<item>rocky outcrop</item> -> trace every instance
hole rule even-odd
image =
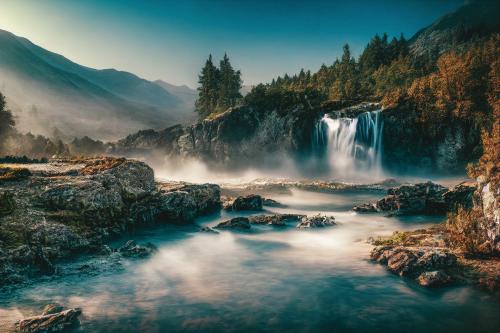
[[[359,204],[352,209],[357,212],[368,213],[381,211],[399,215],[422,214],[436,215],[443,214],[449,211],[449,208],[452,204],[451,200],[454,199],[453,190],[448,191],[446,187],[430,182],[425,183],[420,183],[413,185],[404,185],[389,189],[386,196],[375,203]],[[445,198],[445,193],[448,196]],[[448,203],[445,199],[448,198]]]
[[[43,315],[31,317],[21,320],[18,324],[18,331],[25,333],[38,333],[61,332],[71,328],[79,324],[78,318],[82,313],[81,309],[77,308],[58,311],[53,306],[47,310],[44,310]]]
[[[30,177],[0,182],[0,285],[18,282],[39,274],[53,274],[58,271],[56,264],[58,260],[80,254],[101,252],[104,242],[112,236],[117,236],[129,229],[153,223],[184,223],[192,221],[195,217],[220,207],[220,188],[216,185],[208,184],[198,185],[179,183],[156,183],[152,169],[144,163],[138,161],[119,158],[99,158],[82,160],[55,161],[42,166],[34,164],[22,166],[30,169]],[[151,253],[155,250],[149,245],[144,246],[131,243],[117,251],[124,256],[141,257]]]
[[[326,227],[333,226],[337,223],[335,223],[335,219],[333,216],[329,216],[315,215],[317,216],[307,217],[308,216],[303,217],[297,225],[296,228],[300,229],[321,228]]]
[[[424,287],[440,287],[448,284],[451,282],[451,278],[447,274],[440,270],[435,271],[425,272],[424,272],[420,274],[418,278],[417,279],[418,284]]]
[[[456,266],[457,261],[457,257],[447,249],[419,247],[418,248],[394,246],[381,246],[373,249],[371,253],[371,259],[387,266],[390,271],[401,276],[416,278],[425,272],[435,271],[441,269],[450,269]]]

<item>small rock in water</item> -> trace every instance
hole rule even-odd
[[[64,310],[64,307],[61,305],[57,303],[52,303],[45,305],[45,306],[43,310],[42,315],[46,315],[53,314],[60,312]]]
[[[440,270],[435,271],[425,272],[424,272],[420,274],[421,275],[417,278],[417,282],[422,286],[427,287],[437,287],[442,286],[448,284],[451,280],[451,279],[447,274]]]
[[[212,228],[208,227],[203,227],[199,229],[199,232],[209,233],[218,234],[220,233]]]
[[[287,206],[273,199],[267,198],[263,198],[263,206],[274,207],[287,207]]]
[[[263,198],[259,195],[249,195],[245,196],[240,196],[233,200],[235,201],[226,201],[223,206],[225,210],[240,211],[251,210],[255,211],[262,210],[263,202]]]
[[[37,333],[60,332],[66,329],[79,324],[78,318],[82,311],[78,308],[73,308],[71,309],[30,317],[22,320],[18,322],[18,331],[25,333]],[[47,309],[50,311],[51,308]]]
[[[215,228],[222,229],[239,229],[246,230],[251,228],[251,226],[248,218],[244,217],[237,217],[226,221],[222,222],[218,224]]]
[[[318,228],[332,226],[336,224],[335,222],[335,218],[333,216],[329,216],[315,215],[317,216],[307,217],[308,216],[303,217],[296,227],[300,229],[313,228]]]
[[[272,215],[262,215],[250,216],[248,219],[251,224],[261,224],[277,226],[286,226],[286,222],[296,222],[300,220],[305,217],[304,215],[292,214],[276,214]]]
[[[136,244],[136,242],[132,240],[128,240],[126,244],[119,248],[118,251],[121,254],[125,257],[144,257],[148,256],[157,251],[157,249],[155,245],[149,242],[144,244],[145,245],[140,245]]]
[[[366,204],[361,204],[354,207],[353,206],[353,211],[361,213],[371,213],[378,212],[378,210],[376,204],[372,203],[364,203]]]

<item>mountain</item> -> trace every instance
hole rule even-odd
[[[108,140],[123,136],[131,132],[146,128],[163,128],[178,123],[187,123],[193,120],[193,111],[194,99],[185,93],[172,89],[168,90],[156,83],[145,80],[131,73],[109,69],[99,70],[79,65],[58,54],[51,52],[9,32],[0,30],[0,89],[6,96],[10,107],[16,117],[18,130],[39,134],[50,135],[55,131],[62,133],[69,137],[88,135],[98,138]]]
[[[197,115],[194,111],[195,106],[195,102],[198,95],[197,91],[185,85],[178,86],[169,83],[162,80],[157,80],[153,82],[172,95],[176,96],[183,104],[185,109],[190,111],[185,114],[186,118],[193,122],[197,119]]]
[[[500,1],[477,0],[469,2],[455,11],[440,18],[431,25],[420,30],[409,40],[411,52],[416,56],[420,56],[432,53],[439,54],[449,50],[453,48],[458,49],[462,46],[472,41],[480,39],[500,30]]]

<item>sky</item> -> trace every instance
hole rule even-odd
[[[149,80],[161,79],[173,84],[196,87],[198,74],[208,55],[212,54],[217,61],[227,52],[234,67],[241,70],[244,84],[253,85],[262,82],[268,82],[278,75],[297,73],[302,68],[316,71],[323,63],[330,64],[341,55],[343,44],[349,43],[353,54],[357,56],[375,33],[387,33],[391,36],[399,36],[402,32],[408,39],[420,29],[430,24],[439,17],[463,5],[464,0],[372,1],[318,1],[268,0],[240,1],[218,0],[207,1],[195,0],[162,1],[158,0],[0,0],[0,28],[26,38],[49,50],[63,55],[71,60],[83,65],[99,69],[114,68],[131,72]]]

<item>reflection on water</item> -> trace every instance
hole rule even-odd
[[[500,304],[489,296],[466,287],[455,287],[438,290],[426,290],[387,272],[385,268],[367,260],[370,247],[365,241],[370,236],[389,234],[395,230],[423,227],[442,220],[442,218],[416,217],[412,218],[388,218],[378,215],[358,215],[348,211],[353,204],[373,199],[369,194],[332,195],[297,191],[288,196],[274,197],[290,206],[272,211],[314,214],[319,212],[334,215],[338,223],[335,227],[309,231],[258,226],[245,233],[222,232],[218,235],[198,233],[191,227],[169,227],[146,230],[129,237],[141,241],[151,241],[161,249],[150,259],[126,261],[124,269],[94,276],[72,276],[50,280],[0,296],[0,322],[7,323],[26,315],[39,312],[46,302],[57,301],[67,306],[82,307],[84,314],[79,332],[344,332],[448,332],[495,331],[499,326]],[[224,212],[200,219],[196,222],[201,225],[213,225],[236,214]]]

